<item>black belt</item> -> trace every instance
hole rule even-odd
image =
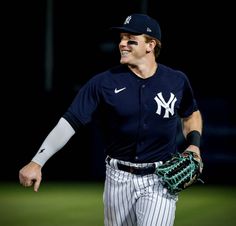
[[[155,164],[153,164],[150,166],[144,167],[140,167],[130,166],[119,163],[117,163],[117,165],[118,169],[124,171],[134,174],[138,175],[142,175],[153,174],[155,172],[156,168]],[[107,157],[107,161],[110,166],[110,162],[111,158],[109,157]]]

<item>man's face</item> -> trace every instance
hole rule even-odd
[[[120,63],[123,64],[134,65],[138,65],[139,61],[143,61],[141,60],[146,57],[146,55],[148,48],[148,44],[146,41],[145,37],[142,35],[135,35],[127,33],[121,33],[120,35],[120,39],[119,48],[121,57],[120,59]]]

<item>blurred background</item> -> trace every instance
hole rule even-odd
[[[18,172],[20,168],[31,160],[46,136],[55,125],[61,116],[66,110],[79,89],[87,80],[96,74],[119,63],[119,56],[117,48],[117,38],[110,33],[109,28],[121,24],[127,15],[134,13],[147,13],[159,21],[162,31],[162,51],[158,62],[183,71],[187,74],[191,82],[203,116],[204,128],[202,143],[202,155],[205,165],[202,179],[209,184],[235,184],[236,155],[235,148],[236,130],[234,90],[234,70],[232,70],[234,56],[233,45],[234,45],[232,32],[234,27],[232,8],[227,1],[206,5],[204,0],[194,1],[138,0],[134,1],[122,0],[80,1],[44,0],[36,1],[9,1],[2,4],[3,15],[1,32],[2,36],[2,81],[1,85],[2,143],[0,174],[1,181],[18,181]],[[92,125],[73,137],[67,145],[59,152],[55,154],[43,168],[44,180],[77,181],[102,181],[104,177],[104,157],[100,131]]]

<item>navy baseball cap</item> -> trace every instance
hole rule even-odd
[[[122,32],[126,32],[136,34],[138,35],[145,34],[155,38],[159,40],[161,40],[161,31],[159,23],[156,20],[145,14],[132,14],[128,16],[127,16],[123,24],[123,26],[119,27],[111,27],[112,30],[116,30]]]

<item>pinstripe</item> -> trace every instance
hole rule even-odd
[[[104,223],[108,226],[115,226],[126,225],[128,226],[135,225],[135,211],[133,210],[135,199],[130,195],[134,194],[132,184],[131,185],[132,180],[131,175],[129,179],[126,174],[128,173],[114,169],[110,168],[112,167],[107,166],[107,172],[106,185],[104,191],[105,197],[104,201],[105,209],[108,211],[105,211],[105,218]],[[108,184],[107,181],[111,181]],[[111,211],[108,210],[111,209]]]
[[[164,216],[164,212],[166,203],[167,200],[163,197],[165,196],[162,196],[161,201],[161,203],[159,207],[159,212],[157,221],[157,225],[162,225],[162,221]]]
[[[158,203],[159,199],[160,201],[160,196],[159,198],[158,194],[153,193],[153,200],[150,211],[149,216],[149,221],[151,221],[150,225],[156,225],[157,220],[158,216],[159,215],[154,214],[157,212],[159,206]]]
[[[170,214],[169,212],[166,225],[173,225],[174,223],[175,216],[176,206],[174,201],[172,200],[169,206],[169,210]]]
[[[117,203],[116,207],[117,205],[118,214],[115,215],[117,215],[117,225],[121,224],[119,223],[118,222],[122,222],[124,218],[124,215],[122,215],[122,208],[124,211],[124,208],[120,199],[121,198],[122,198],[121,194],[123,194],[119,191],[121,191],[123,187],[122,178],[120,179],[121,183],[117,181],[116,184],[116,197]],[[120,172],[122,171],[118,171],[117,174],[118,178],[120,178],[121,174]]]
[[[111,199],[114,200],[114,204],[112,204],[113,210],[114,208],[113,217],[114,215],[116,220],[114,221],[117,222],[113,225],[119,225],[118,221],[119,222],[120,222],[119,217],[120,217],[119,210],[119,206],[118,199],[119,195],[118,190],[117,190],[119,186],[118,185],[117,181],[115,181],[114,191],[113,196],[115,197]],[[118,179],[119,176],[117,171],[115,175]]]
[[[166,213],[163,217],[162,225],[168,225],[168,218],[170,218],[171,214],[170,216],[171,212],[171,208],[170,210],[171,204],[171,200],[170,202],[166,202],[165,211]]]
[[[112,180],[111,186],[112,184],[111,191],[112,191],[111,194],[110,203],[110,207],[112,211],[111,214],[111,218],[113,218],[113,221],[111,221],[115,223],[113,224],[111,224],[113,225],[111,226],[116,225],[117,220],[116,219],[116,214],[117,216],[116,211],[115,206],[114,206],[116,201],[115,196],[115,186],[116,188],[115,183],[117,182],[113,181]]]
[[[122,189],[119,194],[122,197],[123,205],[122,207],[124,212],[124,216],[122,221],[124,226],[135,225],[134,223],[135,221],[135,212],[133,209],[135,201],[135,200],[132,195],[133,193],[132,179],[132,175],[127,175],[127,173],[125,172],[123,172],[123,182],[121,182],[122,186]]]
[[[127,186],[122,185],[124,186],[121,187],[120,185],[121,189],[121,191],[119,191],[119,193],[121,198],[121,202],[122,204],[121,209],[123,214],[122,215],[122,219],[124,219],[124,223],[126,223],[123,225],[129,225],[127,219],[126,215],[128,212],[128,206],[126,202],[128,200],[123,197],[126,195],[125,190]],[[124,175],[123,174],[121,180],[124,181],[125,177],[124,179]]]
[[[135,212],[136,212],[134,204],[135,203],[135,199],[134,195],[131,196],[130,194],[134,193],[134,187],[132,183],[131,182],[130,186],[127,186],[126,188],[127,194],[126,192],[126,197],[128,197],[127,200],[129,208],[128,207],[129,213],[129,219],[128,217],[130,224],[128,225],[135,225],[136,220],[136,216]],[[133,175],[130,174],[131,179],[133,182]]]
[[[133,174],[123,171],[117,169],[117,160],[113,160],[108,164],[106,166],[106,176],[105,187],[103,197],[105,209],[104,212],[104,222],[105,226],[173,226],[174,221],[177,198],[168,194],[161,184],[156,174],[151,174],[143,176]],[[131,163],[121,162],[130,166]]]
[[[166,225],[166,219],[168,218],[169,212],[168,206],[170,205],[170,201],[166,200],[165,199],[165,204],[163,206],[163,210],[165,214],[161,215],[163,216],[161,220],[161,225]]]
[[[137,202],[137,221],[139,226],[141,222],[143,217],[142,214],[145,210],[147,208],[146,204],[148,203],[144,201],[146,200],[144,199],[139,199]],[[145,186],[144,191],[145,191],[146,187],[147,189],[148,183],[147,185],[143,179],[144,188]]]
[[[142,225],[152,225],[151,222],[152,218],[159,215],[154,213],[158,213],[158,209],[157,211],[156,208],[157,204],[159,206],[160,204],[158,203],[162,201],[162,200],[157,198],[160,197],[157,194],[153,193],[154,188],[155,190],[155,185],[153,185],[151,193],[149,193],[146,199],[147,205],[147,207],[144,213],[144,217]]]

